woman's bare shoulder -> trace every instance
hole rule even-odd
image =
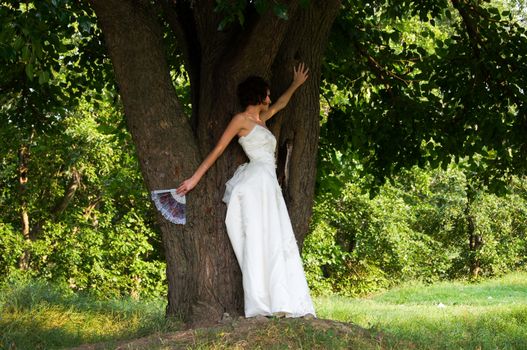
[[[231,122],[245,122],[247,118],[246,117],[243,112],[239,112],[232,117]]]
[[[242,129],[246,129],[251,127],[253,123],[249,118],[247,118],[246,114],[242,112],[241,112],[234,115],[231,120],[231,123],[236,125],[242,128]]]
[[[237,136],[244,136],[249,132],[251,131],[254,126],[255,122],[248,118],[246,114],[242,112],[233,116],[231,120],[231,125],[232,125],[238,130],[237,134],[239,135]]]

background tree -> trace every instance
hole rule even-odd
[[[512,15],[511,5],[485,1],[459,1],[403,2],[392,5],[379,2],[345,2],[346,10],[336,23],[323,72],[325,77],[336,89],[324,89],[329,100],[338,90],[337,105],[330,109],[328,132],[336,132],[326,137],[338,148],[349,147],[357,152],[365,170],[381,179],[403,167],[428,163],[433,167],[441,165],[446,168],[453,156],[457,160],[467,157],[468,164],[486,183],[499,182],[503,175],[511,173],[524,174],[526,169],[525,154],[527,145],[524,137],[527,117],[525,101],[526,68],[517,61],[527,54],[525,28],[520,20]],[[342,130],[348,130],[342,136],[335,133]],[[341,45],[348,40],[352,45]]]
[[[19,192],[15,185],[17,160],[16,143],[10,142],[9,129],[1,128],[0,152],[3,156],[0,171],[0,209],[2,213],[0,220],[0,249],[3,253],[0,259],[0,274],[3,280],[19,276],[29,276],[46,279],[75,291],[86,291],[104,297],[125,296],[140,297],[166,295],[165,268],[159,234],[155,227],[153,213],[138,169],[133,142],[123,126],[123,114],[113,106],[115,96],[109,94],[100,102],[100,108],[94,109],[92,103],[82,102],[54,125],[52,133],[35,133],[31,146],[31,156],[27,164],[30,176],[25,192],[26,203],[31,239],[27,240],[21,234],[18,208],[12,205],[19,197]],[[25,263],[21,272],[19,262],[22,255]]]
[[[31,149],[37,144],[36,140],[45,134],[59,136],[62,129],[61,118],[65,116],[67,111],[76,107],[84,89],[93,89],[92,93],[88,98],[100,96],[95,91],[100,91],[108,82],[109,66],[104,64],[100,41],[89,19],[89,13],[75,2],[58,1],[31,2],[13,1],[6,3],[2,2],[0,8],[1,29],[0,34],[1,51],[0,84],[0,116],[2,121],[3,147],[8,157],[14,151],[18,160],[17,171],[18,183],[16,196],[11,197],[14,205],[18,206],[21,224],[20,229],[22,235],[28,244],[37,240],[41,231],[40,218],[33,220],[30,216],[29,204],[32,200],[29,196],[28,187],[38,184],[39,179],[31,177]],[[66,164],[63,170],[71,179],[65,184],[64,196],[56,201],[51,214],[57,219],[71,202],[80,183],[83,173],[73,164]],[[27,249],[20,259],[20,268],[29,269],[29,257]]]
[[[469,252],[471,273],[476,276],[480,270],[479,252],[485,239],[475,231],[473,201],[488,187],[496,193],[503,193],[511,175],[524,176],[527,170],[525,137],[527,116],[525,90],[527,73],[525,65],[519,64],[527,55],[527,42],[523,15],[524,3],[520,1],[445,1],[384,3],[367,1],[344,2],[347,11],[338,16],[323,72],[326,82],[323,92],[329,104],[329,114],[322,130],[322,162],[326,164],[324,182],[334,188],[341,186],[345,177],[337,167],[331,165],[336,159],[370,176],[368,183],[374,188],[403,169],[415,165],[447,168],[453,160],[461,165],[467,178],[465,191],[467,195],[465,211],[466,242]],[[342,45],[347,40],[351,45]]]

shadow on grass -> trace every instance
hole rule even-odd
[[[165,304],[163,300],[143,301],[137,301],[130,298],[118,300],[100,300],[88,294],[78,294],[49,284],[41,281],[18,281],[4,284],[0,289],[0,349],[44,349],[69,347],[88,342],[108,341],[115,339],[127,339],[170,329],[175,329],[180,326],[176,321],[165,319],[164,314]]]
[[[0,309],[9,310],[29,311],[44,305],[54,305],[66,308],[74,308],[75,310],[82,311],[102,313],[116,313],[124,315],[137,313],[138,309],[148,309],[153,306],[159,309],[164,300],[144,301],[139,302],[131,298],[109,299],[101,299],[88,293],[74,292],[66,288],[62,288],[42,281],[31,281],[27,282],[16,282],[4,285],[0,289]]]

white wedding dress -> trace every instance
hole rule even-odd
[[[274,156],[276,144],[275,136],[266,128],[256,124],[249,134],[238,139],[250,161],[237,169],[234,175],[226,184],[226,190],[223,200],[228,206],[225,220],[229,237],[242,272],[245,303],[245,317],[251,317],[259,315],[269,316],[282,312],[288,317],[300,317],[308,314],[315,315],[299,252],[285,203],[276,177]]]

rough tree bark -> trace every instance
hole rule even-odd
[[[245,13],[245,26],[234,24],[224,32],[217,29],[223,15],[215,12],[216,0],[184,1],[158,0],[153,7],[149,1],[127,0],[91,0],[107,45],[124,105],[128,126],[135,143],[147,189],[172,188],[192,173],[206,154],[212,149],[231,118],[239,110],[235,93],[237,84],[249,75],[260,75],[272,82],[274,99],[291,83],[293,64],[305,61],[311,69],[310,79],[297,93],[286,110],[277,116],[271,128],[279,140],[279,171],[296,235],[300,246],[307,231],[313,196],[316,168],[316,152],[319,130],[319,93],[320,67],[323,51],[330,28],[340,6],[340,1],[312,1],[305,8],[296,1],[287,1],[289,20],[283,20],[271,14],[260,15],[248,4]],[[221,201],[225,182],[245,159],[238,145],[234,141],[187,199],[187,226],[173,225],[158,217],[163,236],[166,257],[169,288],[167,314],[196,322],[219,319],[225,311],[235,316],[243,313],[243,295],[240,272],[224,227],[225,206]],[[189,118],[183,113],[170,78],[162,41],[162,28],[158,20],[161,14],[178,38],[178,44],[185,54],[187,70],[190,74],[193,115]]]

